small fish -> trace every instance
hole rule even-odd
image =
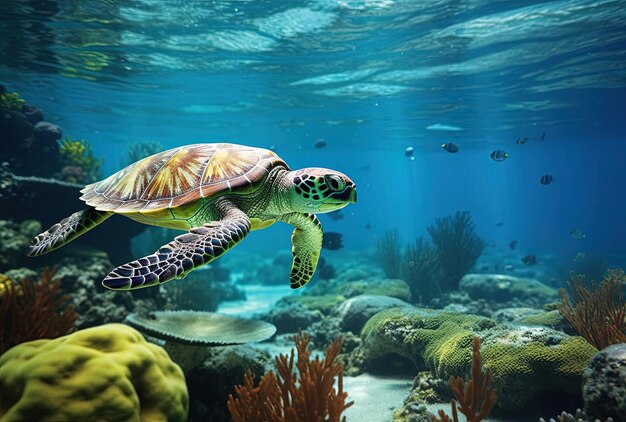
[[[337,250],[343,248],[342,238],[343,240],[343,234],[335,232],[327,232],[323,234],[322,247],[329,250]]]
[[[405,150],[405,157],[410,158],[408,159],[414,160],[414,155],[413,157],[414,149],[413,147],[407,147]]]
[[[582,252],[577,252],[573,259],[574,262],[579,262],[585,259],[586,257],[586,253]]]
[[[334,211],[327,214],[328,217],[335,221],[343,220],[344,216],[340,210],[336,210],[338,211]]]
[[[499,162],[503,161],[509,157],[509,154],[502,150],[494,150],[490,155],[490,156],[494,161],[498,161]]]
[[[554,179],[552,175],[546,174],[540,177],[540,184],[543,185],[548,185],[552,183],[553,183]]]
[[[545,139],[546,132],[544,131],[541,136],[540,139],[540,141],[544,141]]]
[[[510,272],[514,270],[514,269],[513,265],[509,264],[507,264],[506,266],[505,264],[504,270],[508,272]]]
[[[520,260],[526,265],[534,265],[537,263],[537,259],[536,255],[530,254],[525,256]]]
[[[368,223],[364,226],[366,230],[370,230],[372,228],[372,224],[370,223]]]
[[[497,227],[501,227],[505,224],[503,222],[499,222],[494,225]]]
[[[322,148],[326,147],[327,144],[325,140],[321,138],[319,139],[317,139],[314,144],[315,148],[321,149]]]
[[[581,240],[586,238],[588,236],[582,230],[576,229],[574,229],[569,232],[569,233],[572,238],[577,240]]]
[[[520,137],[516,140],[516,144],[521,145],[522,145],[529,141],[529,138],[524,136],[525,137]]]
[[[451,143],[446,143],[442,144],[442,148],[448,152],[451,153],[456,153],[460,150],[459,149],[458,145],[455,144],[450,142]]]
[[[515,250],[518,242],[517,240],[514,240],[510,242],[509,245],[508,245],[511,250]]]

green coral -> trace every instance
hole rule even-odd
[[[65,166],[62,172],[62,178],[68,182],[79,183],[90,183],[98,180],[101,166],[101,161],[95,157],[89,142],[82,140],[74,140],[68,137],[60,143],[59,151],[62,161]],[[83,172],[71,171],[65,171],[68,169],[79,169]]]
[[[412,310],[395,308],[383,311],[373,316],[364,327],[361,334],[366,364],[389,355],[398,355],[412,361],[419,370],[430,370],[439,377],[464,376],[469,372],[471,362],[472,336],[477,335],[481,338],[483,363],[492,369],[493,384],[498,392],[498,407],[509,410],[519,409],[536,395],[550,391],[564,391],[580,394],[581,374],[587,362],[596,350],[580,337],[571,337],[561,332],[544,327],[534,327],[511,325],[498,325],[495,321],[478,316],[423,309]]]
[[[0,109],[20,110],[25,103],[25,99],[24,101],[17,92],[10,93],[6,92],[1,94],[0,95]]]

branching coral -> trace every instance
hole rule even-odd
[[[439,411],[439,418],[435,417],[431,418],[433,422],[458,422],[458,411],[465,415],[468,422],[480,422],[488,416],[496,402],[497,395],[494,389],[490,387],[491,375],[489,368],[484,374],[482,368],[482,361],[480,353],[480,340],[476,335],[473,339],[473,344],[471,378],[468,382],[466,388],[462,377],[451,377],[450,382],[451,388],[456,399],[451,401],[452,419],[442,410]],[[458,409],[456,400],[459,404]]]
[[[68,137],[60,144],[59,150],[63,162],[65,166],[61,173],[60,177],[65,177],[65,181],[76,183],[87,183],[96,181],[99,177],[101,163],[94,155],[89,143],[82,140],[73,140]],[[82,181],[77,179],[82,177]]]
[[[79,317],[72,306],[68,305],[69,297],[62,294],[59,289],[60,280],[55,278],[55,269],[46,269],[41,274],[40,280],[36,282],[26,279],[21,280],[18,284],[4,282],[4,292],[0,298],[0,324],[3,328],[0,334],[0,354],[13,346],[27,341],[45,338],[55,338],[73,331],[74,323]]]
[[[306,334],[296,335],[295,342],[298,357],[295,366],[299,376],[294,372],[294,352],[292,348],[290,355],[280,355],[275,358],[278,377],[271,371],[262,377],[258,385],[254,388],[254,375],[249,371],[245,377],[244,384],[235,387],[235,397],[230,395],[227,405],[233,422],[259,422],[263,421],[276,422],[334,422],[345,421],[345,417],[341,418],[342,412],[354,403],[346,401],[348,394],[343,391],[343,366],[335,361],[341,347],[341,341],[337,339],[327,347],[323,361],[318,356],[314,360],[310,359],[311,352],[308,348],[309,338]],[[337,389],[334,388],[335,377],[337,381]]]
[[[626,342],[626,303],[624,299],[622,286],[626,281],[624,270],[610,270],[599,284],[592,281],[590,288],[585,287],[585,276],[581,274],[577,275],[571,274],[568,284],[569,292],[561,288],[559,292],[561,302],[558,307],[559,311],[570,323],[586,340],[600,350],[611,344]]]
[[[426,303],[441,293],[440,282],[441,273],[437,250],[421,237],[412,244],[410,244],[404,249],[402,264],[402,278],[410,287],[413,300],[417,302]]]
[[[453,290],[458,289],[460,279],[469,271],[483,251],[485,244],[483,240],[473,232],[475,227],[469,212],[463,211],[452,216],[436,219],[435,224],[427,229],[437,250],[442,274],[440,284],[441,290]]]

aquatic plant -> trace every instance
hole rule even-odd
[[[157,153],[163,150],[163,145],[157,142],[147,141],[141,142],[134,142],[129,145],[126,158],[123,162],[122,165],[126,166],[136,162],[142,159]]]
[[[474,335],[473,340],[472,362],[471,377],[466,386],[462,377],[450,376],[450,385],[454,396],[456,400],[451,400],[451,404],[452,418],[448,417],[446,413],[442,410],[438,412],[439,418],[435,417],[431,418],[433,422],[458,422],[458,411],[465,415],[468,422],[480,422],[488,416],[495,404],[497,397],[496,391],[490,386],[491,376],[491,372],[489,368],[483,373],[480,349],[480,338]],[[459,406],[457,410],[457,401]]]
[[[333,422],[346,421],[341,416],[344,410],[351,406],[354,402],[346,402],[348,394],[343,391],[343,366],[335,361],[341,348],[341,340],[337,339],[328,346],[323,361],[318,356],[314,360],[310,359],[311,352],[308,347],[309,335],[299,334],[294,337],[297,351],[297,361],[294,368],[294,349],[289,356],[281,354],[275,358],[277,377],[271,370],[261,378],[258,385],[254,387],[254,377],[251,371],[246,372],[243,385],[235,386],[235,394],[229,396],[227,405],[233,422],[319,422],[326,421]],[[334,388],[335,378],[337,382],[337,389]]]
[[[594,281],[591,282],[590,289],[586,287],[584,274],[575,275],[571,272],[567,290],[562,288],[558,291],[561,301],[558,307],[559,312],[564,316],[577,331],[586,340],[600,350],[611,344],[626,342],[626,304],[623,293],[623,285],[626,281],[626,277],[622,269],[611,269],[599,284]]]
[[[436,249],[420,236],[414,243],[408,245],[405,249],[403,253],[401,277],[409,286],[411,290],[411,294],[414,302],[427,303],[433,298],[441,294],[440,280],[441,274],[439,256]]]
[[[16,345],[27,341],[45,338],[55,338],[66,334],[72,331],[78,316],[73,307],[67,303],[71,299],[59,290],[61,280],[55,279],[56,269],[44,269],[41,274],[38,282],[25,278],[16,283],[3,282],[3,293],[0,297],[0,324],[3,328],[0,334],[0,354]]]
[[[396,230],[388,230],[381,239],[377,239],[376,245],[379,259],[384,272],[390,278],[400,278],[402,270],[403,251],[399,243]]]
[[[61,172],[60,177],[64,180],[68,182],[84,184],[94,182],[98,180],[100,175],[101,161],[97,159],[94,155],[90,145],[87,141],[81,140],[72,140],[69,136],[59,144],[59,151],[64,168]],[[83,180],[78,180],[81,176]]]
[[[483,251],[485,242],[473,232],[475,227],[469,212],[465,211],[458,211],[455,215],[436,219],[435,224],[427,228],[433,243],[436,247],[441,271],[441,277],[439,282],[441,289],[445,291],[458,289],[460,279],[471,269]]]
[[[5,89],[4,92],[0,92],[0,109],[20,110],[25,103],[25,100],[22,99],[17,92],[8,93]]]

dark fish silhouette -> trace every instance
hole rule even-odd
[[[494,225],[497,227],[501,227],[505,224],[503,222],[499,222]]]
[[[456,153],[460,150],[459,149],[458,145],[455,144],[450,142],[451,143],[446,143],[442,144],[442,148],[448,152],[451,153]]]
[[[494,161],[498,161],[499,162],[503,161],[509,157],[509,154],[502,150],[494,150],[490,155],[490,156]]]
[[[537,259],[536,255],[530,254],[522,258],[521,261],[526,265],[534,265],[537,263]]]
[[[522,145],[529,141],[529,138],[527,137],[521,137],[516,140],[516,144],[521,145]]]
[[[319,149],[326,147],[327,144],[325,140],[320,138],[316,140],[314,146]]]
[[[509,243],[509,247],[511,250],[515,250],[518,242],[517,240],[514,240]]]
[[[546,175],[541,176],[540,180],[540,184],[543,185],[547,185],[551,184],[554,180],[553,176],[548,174],[544,174]]]
[[[364,227],[368,230],[372,228],[372,224],[371,223],[367,223]]]
[[[572,238],[577,240],[581,240],[586,238],[588,236],[584,232],[578,229],[574,229],[569,232],[569,233]]]
[[[343,234],[335,232],[325,232],[323,235],[322,247],[329,250],[337,250],[343,248],[342,238],[343,240]]]
[[[545,131],[544,131],[541,136],[540,139],[540,141],[544,141],[546,133]]]
[[[344,217],[343,213],[339,210],[333,212],[331,212],[326,215],[331,219],[335,221],[342,220]]]

